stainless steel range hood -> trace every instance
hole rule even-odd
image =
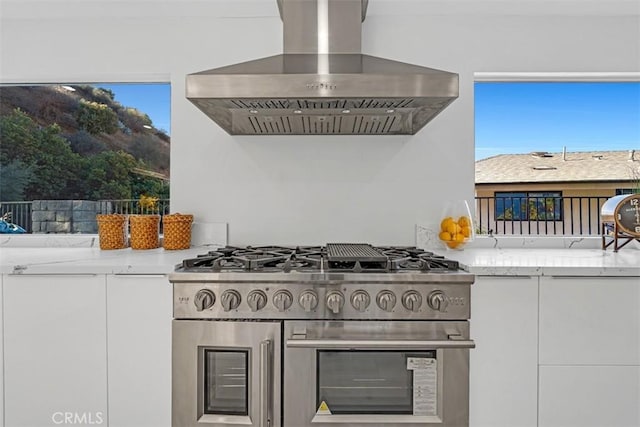
[[[284,54],[269,57],[188,75],[186,81],[186,97],[231,135],[361,135],[414,134],[458,97],[458,74],[361,54],[361,29],[369,0],[277,0],[284,27]]]

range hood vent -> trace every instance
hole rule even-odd
[[[284,27],[284,54],[187,75],[186,94],[188,99],[230,134],[235,135],[391,135],[414,134],[458,97],[458,74],[361,54],[361,24],[365,17],[368,0],[277,0]]]

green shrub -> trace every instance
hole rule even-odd
[[[65,136],[69,142],[72,150],[76,153],[85,156],[97,154],[107,150],[106,144],[84,130],[77,131],[79,132],[66,135]]]
[[[76,120],[81,127],[90,133],[96,135],[102,133],[114,134],[118,128],[118,118],[116,114],[108,105],[95,102],[87,101],[85,99],[81,99],[76,114]]]
[[[130,129],[134,132],[138,133],[145,132],[144,126],[151,126],[152,122],[148,115],[134,108],[130,107],[124,107],[119,110],[120,115],[120,119],[125,126]]]

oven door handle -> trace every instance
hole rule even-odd
[[[271,391],[272,387],[271,380],[271,340],[265,340],[260,343],[260,374],[259,384],[260,392],[259,417],[260,427],[270,427],[271,423],[271,416],[272,400]]]
[[[290,348],[306,348],[329,349],[407,349],[415,350],[420,349],[442,349],[475,348],[475,342],[472,340],[339,340],[341,339],[334,340],[322,339],[318,340],[300,339],[287,339],[286,346]]]

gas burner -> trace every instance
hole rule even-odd
[[[314,254],[311,253],[306,256],[302,257],[298,256],[294,253],[288,258],[284,262],[276,264],[276,267],[280,268],[284,272],[289,272],[293,270],[300,271],[321,271],[322,261],[321,257],[318,253],[317,257],[313,258]]]
[[[299,246],[295,247],[277,246],[253,246],[239,247],[229,246],[183,261],[181,271],[201,272],[243,271],[252,272],[322,272],[367,273],[428,272],[459,271],[459,266],[457,262],[415,247],[403,247],[399,246],[379,247],[359,243],[354,244],[329,244],[325,246]]]
[[[429,264],[422,259],[413,257],[402,257],[400,258],[391,259],[391,270],[398,271],[429,271]]]

